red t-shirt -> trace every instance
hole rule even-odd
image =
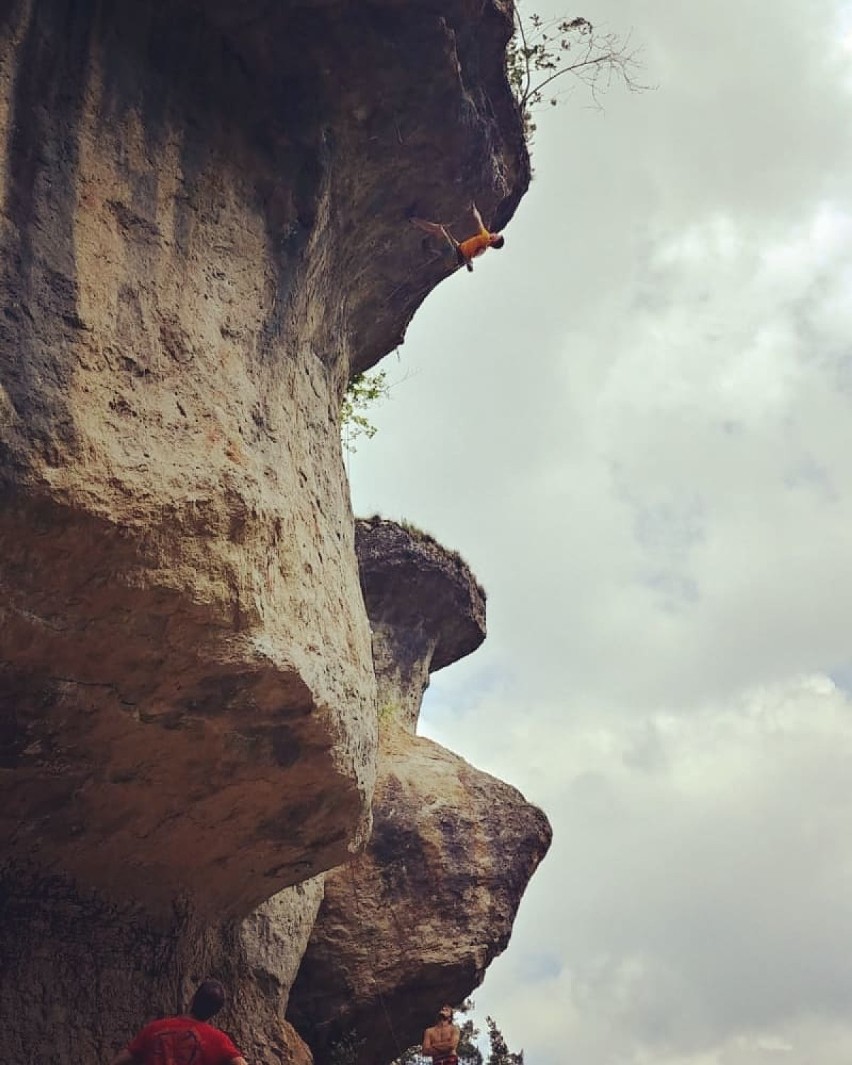
[[[155,1021],[144,1027],[128,1046],[128,1050],[141,1065],[224,1065],[242,1055],[226,1034],[206,1023],[187,1016],[180,1016]]]

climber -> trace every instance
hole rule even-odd
[[[460,1029],[452,1023],[453,1010],[449,1005],[443,1005],[439,1011],[437,1024],[426,1029],[423,1036],[422,1051],[425,1056],[431,1058],[433,1065],[458,1065],[457,1051],[460,1035]]]
[[[137,1035],[113,1060],[112,1065],[247,1065],[241,1053],[226,1034],[206,1022],[223,1008],[225,1001],[225,989],[219,981],[208,979],[201,983],[194,994],[188,1014],[158,1020],[148,1024]]]
[[[411,223],[431,234],[444,237],[454,251],[459,266],[465,266],[468,271],[473,272],[472,259],[481,255],[490,247],[499,249],[505,245],[504,237],[500,234],[491,232],[485,227],[480,214],[475,204],[471,204],[471,210],[479,231],[474,235],[460,242],[455,239],[444,225],[428,221],[415,217],[410,218]]]

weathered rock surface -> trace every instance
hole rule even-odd
[[[326,895],[291,997],[288,1017],[307,1040],[319,1065],[330,1062],[332,1045],[353,1030],[363,1042],[360,1063],[388,1062],[403,1048],[418,1040],[442,1001],[461,1002],[484,978],[486,967],[507,945],[518,906],[528,881],[549,847],[550,829],[545,816],[513,788],[481,772],[433,742],[393,729],[383,744],[374,809],[374,830],[365,854],[326,876]]]
[[[26,1064],[93,1065],[145,1017],[174,1006],[193,977],[222,973],[262,1027],[281,1005],[289,976],[248,961],[244,918],[263,901],[345,861],[367,838],[377,755],[376,689],[339,438],[339,406],[348,378],[395,348],[420,301],[450,269],[441,249],[406,221],[413,212],[464,226],[471,199],[496,228],[506,224],[530,180],[520,121],[505,79],[502,51],[512,26],[508,0],[375,0],[6,0],[0,4],[0,900],[2,915],[0,1033]],[[256,1047],[255,1061],[278,1060],[266,1044]]]
[[[514,788],[478,770],[441,746],[411,734],[420,707],[413,704],[416,679],[475,649],[484,634],[484,598],[465,563],[427,537],[386,521],[358,522],[357,542],[366,602],[373,622],[379,690],[407,710],[400,720],[384,717],[372,836],[364,855],[326,875],[325,897],[290,999],[289,1017],[308,1042],[319,1065],[332,1062],[333,1045],[354,1032],[361,1065],[386,1062],[419,1038],[441,1002],[460,1002],[482,981],[487,964],[506,947],[520,901],[529,879],[550,846],[551,832],[546,817]]]
[[[356,522],[356,548],[364,597],[372,631],[372,650],[376,671],[380,723],[392,719],[413,734],[430,673],[474,651],[486,637],[485,594],[460,556],[441,547],[432,537],[415,529],[378,518]]]
[[[223,947],[218,965],[227,986],[235,989],[231,1011],[233,1031],[249,1062],[292,1062],[296,1065],[310,1055],[298,1035],[284,1019],[290,993],[322,900],[324,876],[320,876],[285,890],[267,901],[243,921],[226,924],[215,938]],[[215,966],[211,960],[206,969],[211,972]]]
[[[300,1065],[310,1061],[309,1051],[283,1018],[289,992],[322,897],[322,876],[290,888],[266,902],[244,922],[229,920],[209,924],[187,909],[176,907],[168,923],[153,924],[140,910],[105,902],[94,893],[82,893],[63,878],[24,881],[20,877],[0,879],[0,1016],[3,1020],[1,1043],[4,1059],[35,1065],[71,1062],[99,1063],[108,1062],[146,1020],[183,1011],[198,981],[213,974],[231,990],[231,1003],[215,1022],[230,1032],[250,1062],[270,1065],[289,1062]]]
[[[341,861],[363,834],[373,772],[372,691],[336,422],[340,392],[351,368],[370,364],[396,343],[415,306],[446,269],[422,258],[421,241],[404,219],[413,210],[450,219],[475,195],[488,215],[505,220],[526,184],[526,163],[501,64],[509,17],[495,5],[236,4],[19,2],[4,7],[2,57],[3,212],[0,395],[3,765],[0,831],[15,858],[36,868],[67,870],[118,898],[143,890],[152,906],[186,890],[214,912],[226,905],[245,910],[272,891]]]
[[[212,914],[243,913],[276,891],[340,862],[364,838],[375,769],[375,695],[335,413],[355,332],[339,308],[319,318],[319,302],[334,278],[322,256],[281,251],[281,236],[270,233],[273,189],[303,180],[302,158],[288,166],[271,87],[254,83],[224,36],[181,4],[22,2],[4,6],[0,120],[4,198],[0,247],[0,692],[0,832],[5,856],[30,869],[69,873],[113,898],[163,909],[181,892]],[[304,202],[328,208],[327,177],[317,174]]]

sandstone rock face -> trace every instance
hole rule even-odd
[[[373,625],[380,692],[408,709],[400,720],[383,720],[372,839],[363,855],[326,875],[325,897],[291,996],[288,1016],[308,1042],[319,1065],[331,1064],[336,1043],[354,1034],[361,1065],[386,1062],[419,1038],[442,1001],[461,1002],[483,979],[487,964],[507,946],[518,905],[529,879],[550,846],[551,832],[546,817],[512,787],[478,770],[435,743],[411,734],[420,707],[413,708],[414,679],[474,649],[484,636],[484,602],[481,591],[464,563],[429,539],[388,522],[374,521],[358,525],[357,541],[366,601]],[[402,669],[394,656],[401,651]]]
[[[324,876],[319,876],[281,892],[266,902],[243,921],[227,924],[215,938],[217,945],[221,943],[218,967],[227,986],[234,988],[231,1023],[237,1044],[251,1063],[278,1062],[300,1064],[311,1055],[296,1032],[284,1019],[290,993],[322,899]],[[208,965],[209,972],[214,967],[212,960]]]

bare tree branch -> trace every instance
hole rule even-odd
[[[507,74],[521,111],[528,141],[536,129],[532,113],[543,104],[545,91],[558,80],[569,74],[586,86],[596,106],[600,106],[599,92],[610,88],[614,79],[621,80],[630,92],[641,92],[652,87],[639,81],[638,74],[642,67],[639,49],[631,47],[631,34],[622,37],[614,32],[597,33],[591,22],[582,17],[543,19],[535,13],[523,18],[515,6],[515,33],[507,49]],[[548,101],[551,106],[558,102],[558,93]]]

